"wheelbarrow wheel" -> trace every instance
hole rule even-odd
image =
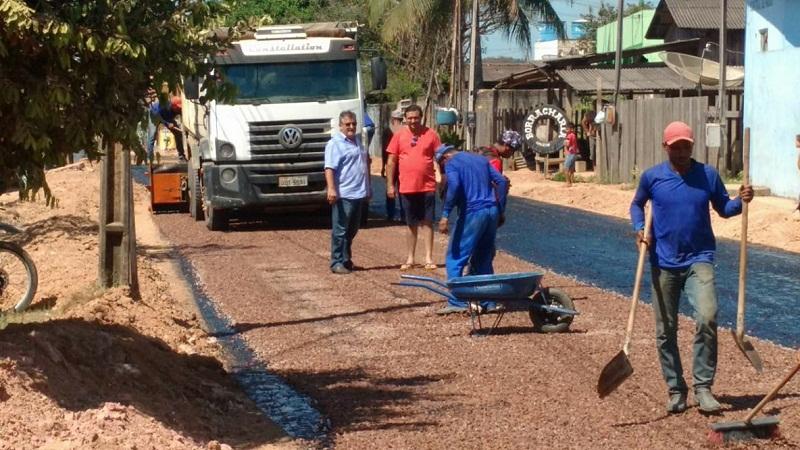
[[[554,333],[567,332],[573,320],[574,316],[565,314],[551,313],[540,311],[531,307],[529,311],[530,318],[536,332],[547,333]],[[539,304],[556,306],[562,308],[574,310],[574,304],[571,298],[564,292],[558,289],[552,288],[546,288],[543,293],[541,290],[534,295],[533,301]]]

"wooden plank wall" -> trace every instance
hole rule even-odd
[[[481,90],[478,95],[477,110],[477,133],[476,146],[484,146],[492,144],[497,135],[505,129],[513,129],[522,133],[524,120],[530,112],[538,106],[548,103],[548,90]]]
[[[601,162],[600,179],[609,183],[631,183],[646,169],[665,160],[665,154],[661,145],[663,130],[668,123],[678,120],[684,121],[692,127],[695,137],[694,158],[701,162],[710,164],[720,170],[725,159],[719,157],[719,149],[705,147],[705,128],[709,99],[705,97],[686,97],[682,98],[658,98],[627,100],[620,103],[617,112],[617,123],[613,127],[605,123],[602,127],[605,138],[605,145]]]

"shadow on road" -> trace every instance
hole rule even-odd
[[[377,377],[360,368],[349,368],[338,370],[313,372],[297,371],[280,372],[280,376],[296,387],[319,401],[323,413],[330,418],[334,429],[338,433],[369,430],[402,429],[412,431],[423,431],[427,428],[439,425],[438,421],[415,417],[409,412],[405,411],[405,407],[422,402],[430,404],[429,410],[437,410],[437,404],[444,406],[447,401],[452,402],[452,395],[431,395],[428,385],[454,379],[456,374],[448,374],[402,377]]]
[[[763,399],[766,394],[766,392],[762,395],[743,395],[739,396],[729,395],[716,395],[719,402],[723,404],[727,404],[731,406],[727,411],[741,411],[748,410],[754,407]],[[800,394],[779,394],[774,397],[772,401],[790,398],[788,399],[800,398]],[[772,408],[767,404],[761,414],[777,414],[781,409]]]
[[[214,243],[191,245],[183,244],[174,246],[168,245],[143,245],[141,244],[137,246],[137,253],[141,255],[146,255],[154,260],[172,260],[175,258],[174,249],[187,256],[200,255],[209,255],[218,252],[226,252],[232,250],[252,250],[261,248],[260,246],[252,245],[222,245]]]
[[[261,415],[253,403],[247,399],[216,359],[204,356],[183,354],[172,350],[163,341],[145,336],[130,328],[71,319],[41,323],[12,325],[3,330],[0,342],[0,357],[15,361],[19,373],[24,372],[29,389],[40,391],[66,410],[83,411],[101,408],[108,402],[132,406],[140,413],[200,442],[219,440],[238,448],[274,443],[284,435],[280,430]]]
[[[231,331],[223,331],[210,334],[210,336],[220,338],[234,335],[256,329],[265,328],[270,328],[303,324],[320,322],[344,318],[354,317],[376,313],[386,313],[404,309],[424,307],[439,303],[440,302],[418,302],[414,303],[389,306],[380,308],[376,308],[359,311],[317,317],[270,323],[238,323],[230,327]]]
[[[38,237],[44,236],[55,232],[59,232],[74,237],[90,236],[94,237],[98,235],[99,231],[99,224],[95,221],[83,217],[72,215],[58,215],[58,216],[45,219],[34,222],[24,228],[22,233],[13,236],[12,240],[21,245],[24,245],[32,242]]]

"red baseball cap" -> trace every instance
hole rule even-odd
[[[664,129],[663,136],[663,142],[669,146],[676,142],[683,140],[692,143],[694,142],[692,129],[685,123],[680,121],[673,121]]]

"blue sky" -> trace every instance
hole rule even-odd
[[[494,35],[482,36],[483,57],[511,57],[522,59],[526,56],[518,46],[511,42],[501,33],[495,33]],[[588,13],[590,6],[595,12],[601,3],[601,0],[575,0],[571,2],[568,0],[551,0],[551,3],[558,14],[562,21],[572,21],[580,18],[581,15]],[[614,0],[605,0],[604,4],[610,4],[615,6],[617,2]],[[657,4],[657,0],[650,3]],[[626,0],[627,4],[631,0]],[[533,35],[535,38],[535,29]]]

